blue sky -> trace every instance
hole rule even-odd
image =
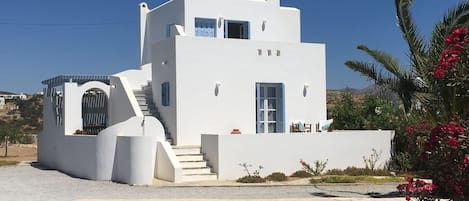
[[[109,0],[89,0],[71,1],[55,0],[27,1],[1,0],[0,5],[0,91],[35,93],[42,90],[41,81],[62,74],[98,74],[107,75],[131,68],[137,68],[138,60],[138,44],[137,7],[141,0],[127,0],[123,1]],[[407,48],[400,35],[396,22],[393,0],[282,0],[282,5],[299,8],[302,15],[302,41],[325,43],[327,50],[327,88],[334,89],[347,87],[364,88],[371,83],[343,65],[346,60],[371,60],[366,55],[355,49],[357,45],[364,44],[373,49],[383,50],[397,57],[403,65],[407,63]],[[435,22],[440,19],[447,10],[463,0],[415,0],[412,9],[415,20],[424,35],[429,35]],[[166,0],[146,0],[152,9]]]

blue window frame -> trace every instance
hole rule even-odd
[[[164,82],[163,84],[162,82],[161,89],[161,99],[162,97],[161,101],[163,106],[169,106],[170,104],[170,93],[169,82]]]
[[[216,19],[199,18],[195,18],[195,36],[204,37],[216,37]]]
[[[249,22],[245,21],[239,21],[229,20],[225,20],[224,35],[225,38],[245,39],[249,39],[250,38],[249,33],[250,35],[249,28]]]

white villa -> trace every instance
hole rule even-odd
[[[301,43],[300,11],[295,8],[282,7],[279,0],[171,0],[151,10],[145,3],[140,3],[140,64],[138,68],[107,76],[63,75],[44,81],[44,131],[39,135],[38,148],[38,161],[42,165],[62,171],[77,177],[95,180],[109,180],[132,184],[151,184],[155,178],[176,182],[197,180],[234,179],[244,175],[245,171],[237,164],[244,163],[263,166],[262,175],[278,172],[290,174],[300,169],[299,160],[311,161],[328,159],[327,168],[344,168],[348,166],[364,166],[362,156],[369,156],[373,148],[383,151],[381,165],[390,158],[392,131],[351,131],[317,132],[315,124],[326,119],[326,61],[325,44]]]

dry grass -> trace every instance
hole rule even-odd
[[[28,145],[17,144],[13,144],[8,146],[8,157],[4,157],[5,149],[4,145],[0,147],[0,162],[7,161],[14,161],[18,162],[25,161],[37,161],[37,145],[34,144]]]

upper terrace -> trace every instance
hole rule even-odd
[[[197,1],[189,0],[171,0],[151,10],[148,7],[145,3],[140,4],[140,40],[142,64],[151,63],[151,58],[152,45],[158,42],[172,37],[178,35],[196,37],[207,37],[221,39],[239,39],[259,41],[272,41],[279,42],[300,43],[301,39],[300,14],[300,10],[293,8],[281,7],[279,0],[201,0]]]

